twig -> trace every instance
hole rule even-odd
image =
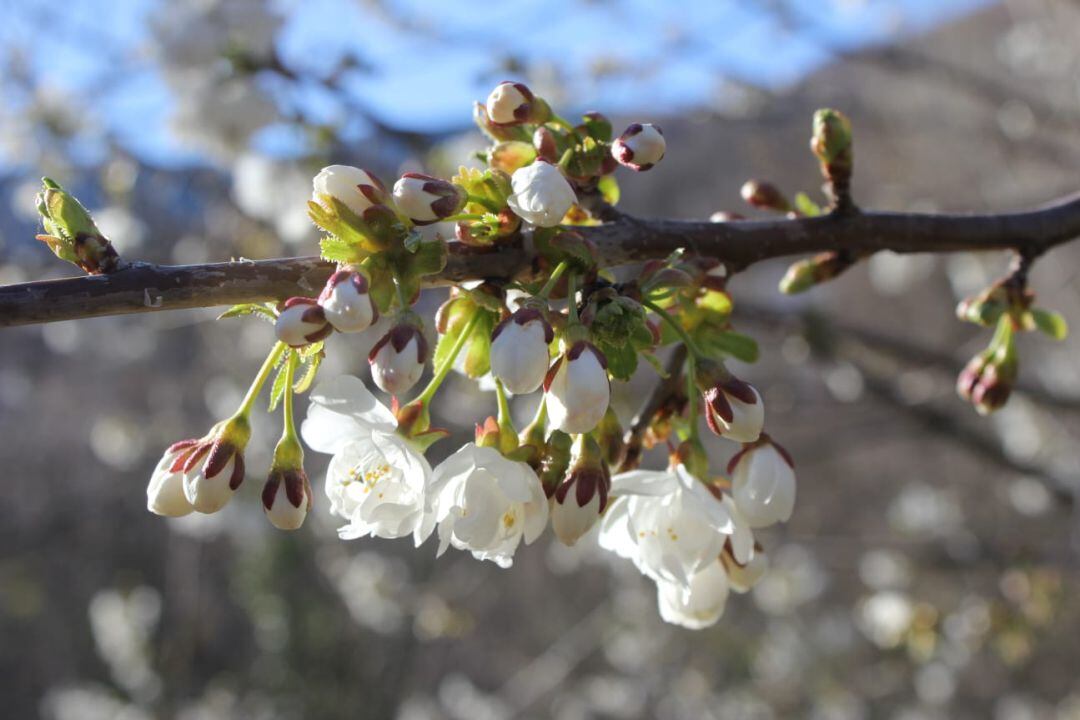
[[[634,469],[639,465],[642,451],[642,439],[656,413],[677,394],[683,391],[684,383],[682,371],[688,352],[686,345],[680,343],[674,349],[665,365],[666,378],[657,383],[624,434],[625,451],[617,472],[626,472]]]
[[[596,246],[600,265],[610,266],[663,257],[680,248],[724,261],[733,272],[769,258],[842,249],[871,253],[883,250],[905,253],[1016,249],[1032,257],[1080,236],[1080,197],[1078,193],[1037,209],[1010,213],[975,215],[868,212],[817,217],[717,223],[670,220],[644,220],[625,215],[603,225],[578,228],[578,232]],[[282,299],[295,294],[312,294],[331,272],[331,265],[310,257],[186,266],[161,266],[136,263],[111,275],[24,283],[0,287],[0,327],[107,315]],[[533,259],[521,244],[482,250],[452,242],[449,263],[434,284],[484,278],[510,278],[529,272]]]

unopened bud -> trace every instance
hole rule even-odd
[[[392,395],[399,395],[409,390],[419,379],[422,374],[428,355],[428,344],[421,329],[414,323],[406,321],[396,325],[379,340],[371,350],[368,359],[371,366],[373,379],[379,388]]]
[[[666,150],[666,143],[662,131],[657,125],[634,123],[629,126],[620,137],[615,140],[611,148],[612,155],[617,162],[635,171],[645,171],[650,169],[663,158]]]
[[[37,197],[37,208],[41,216],[45,232],[35,238],[47,244],[56,256],[78,266],[89,274],[110,273],[118,268],[119,257],[109,240],[100,232],[89,213],[76,198],[68,193],[56,182],[48,178],[43,178],[43,189]]]
[[[741,187],[741,195],[744,201],[756,208],[772,210],[786,213],[792,210],[790,202],[776,186],[770,182],[757,180],[749,180]]]
[[[525,84],[505,81],[495,87],[486,100],[486,108],[489,119],[497,125],[519,125],[525,123],[544,123],[551,117],[550,109],[544,100],[535,96]]]
[[[857,258],[850,253],[839,251],[827,251],[806,259],[795,262],[788,269],[779,284],[779,291],[786,294],[795,294],[803,292],[818,284],[835,278],[852,266]]]
[[[410,172],[403,175],[395,184],[393,190],[394,201],[400,211],[418,225],[425,225],[440,221],[459,212],[465,204],[468,195],[463,189],[448,181],[428,175]]]
[[[278,340],[292,347],[301,347],[324,339],[333,332],[333,328],[328,321],[324,310],[314,298],[294,297],[285,301],[281,308],[275,323],[275,333]]]

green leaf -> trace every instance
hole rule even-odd
[[[308,346],[320,345],[320,351],[314,354],[309,355],[305,360],[305,365],[303,373],[299,379],[294,382],[293,389],[294,393],[301,394],[307,392],[313,384],[318,372],[325,354],[321,352],[322,342]]]
[[[759,349],[755,339],[732,331],[717,332],[703,326],[694,332],[694,339],[702,350],[709,355],[719,359],[726,355],[748,363],[756,362],[759,356]]]
[[[330,262],[345,263],[359,263],[366,255],[360,248],[336,236],[328,235],[320,240],[320,249],[322,258]]]
[[[621,195],[620,187],[614,175],[604,175],[598,182],[597,187],[604,201],[613,206],[619,202]]]
[[[235,305],[219,315],[218,320],[249,315],[255,315],[272,323],[276,321],[276,315],[272,310],[264,305],[255,303],[244,303]]]
[[[423,235],[417,230],[414,227],[406,236],[404,240],[404,246],[407,251],[414,254],[419,248],[423,241]]]
[[[1067,337],[1068,331],[1067,323],[1064,317],[1059,313],[1039,308],[1033,308],[1029,313],[1033,321],[1036,328],[1055,340],[1063,340]]]
[[[286,384],[287,373],[286,370],[288,363],[293,362],[294,351],[288,350],[283,354],[282,359],[279,363],[274,382],[272,386],[269,404],[268,411],[273,412],[280,402],[284,395]]]
[[[805,192],[798,192],[794,199],[794,205],[797,211],[803,215],[809,217],[815,217],[823,214],[821,209]]]

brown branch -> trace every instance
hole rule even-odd
[[[577,229],[597,247],[599,263],[607,267],[665,256],[679,248],[724,260],[734,272],[768,258],[844,249],[868,253],[884,250],[905,253],[1018,249],[1032,257],[1080,236],[1080,197],[1080,193],[1036,209],[1011,213],[976,215],[875,212],[834,214],[821,217],[715,223],[695,221],[643,220],[624,215],[602,225]],[[291,295],[314,294],[330,272],[331,265],[312,257],[185,266],[160,266],[136,263],[110,275],[32,282],[0,287],[0,327],[119,314],[282,299]],[[520,245],[482,251],[452,242],[449,263],[433,284],[483,278],[510,278],[529,272],[533,257]]]
[[[688,356],[688,350],[685,344],[680,344],[675,347],[665,365],[667,376],[654,386],[645,402],[634,417],[624,435],[625,451],[616,472],[626,472],[637,468],[640,463],[643,450],[643,438],[654,417],[661,408],[681,392],[684,386],[683,366]]]

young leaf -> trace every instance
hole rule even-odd
[[[323,352],[318,352],[307,357],[304,371],[300,378],[296,380],[293,386],[293,391],[298,394],[305,393],[312,386],[321,365],[322,361],[325,356]]]
[[[730,356],[747,363],[752,363],[757,361],[759,354],[758,346],[755,340],[751,337],[730,331],[716,332],[703,326],[703,332],[695,332],[695,340],[704,352],[714,357]]]
[[[794,205],[797,211],[803,215],[809,217],[815,217],[823,214],[821,209],[805,192],[798,192],[794,199]]]
[[[253,303],[244,303],[235,305],[219,315],[217,319],[223,319],[250,315],[254,315],[267,320],[272,323],[276,321],[276,316],[272,310],[264,305]]]
[[[282,355],[282,360],[279,364],[276,376],[272,386],[269,404],[268,411],[273,412],[280,402],[284,395],[286,384],[287,375],[286,370],[288,363],[293,362],[294,351],[288,350]]]
[[[1059,313],[1039,308],[1035,308],[1029,311],[1036,328],[1055,340],[1063,340],[1067,337],[1068,331],[1067,323],[1064,317]]]

